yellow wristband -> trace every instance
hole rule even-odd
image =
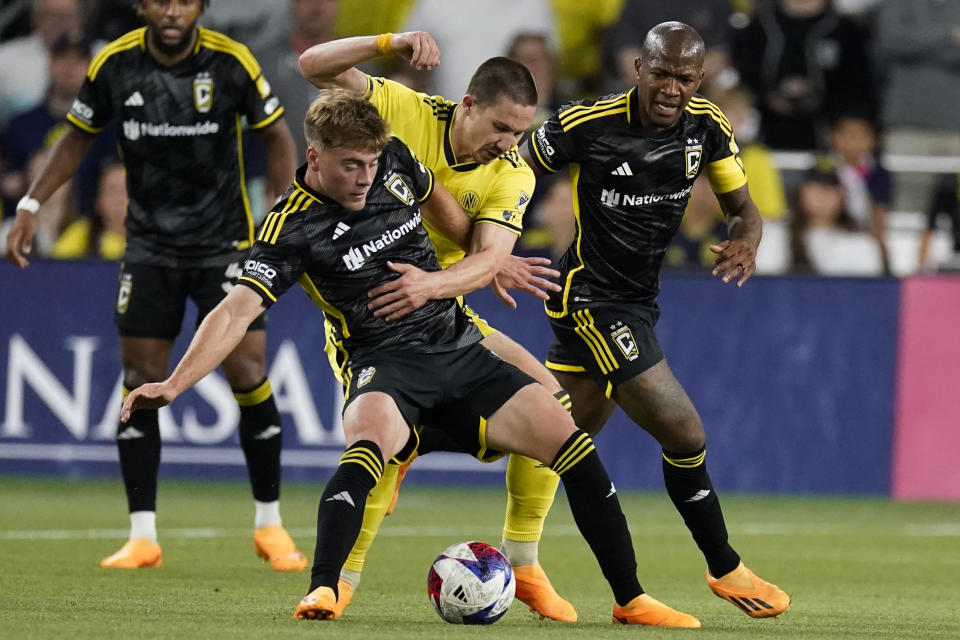
[[[390,44],[394,34],[389,32],[381,34],[377,37],[376,42],[378,53],[383,56],[394,54],[390,48]]]

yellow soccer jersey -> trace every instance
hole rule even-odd
[[[459,104],[438,96],[430,97],[391,80],[368,76],[366,97],[390,125],[391,133],[411,148],[417,158],[433,171],[437,180],[450,192],[475,223],[492,223],[506,228],[519,235],[522,230],[522,218],[534,188],[535,178],[531,169],[520,157],[516,147],[488,164],[458,161],[454,153],[450,136],[451,125]],[[465,251],[441,235],[424,220],[442,267],[446,268],[464,257]]]

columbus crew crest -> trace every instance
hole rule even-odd
[[[610,327],[611,331],[611,338],[621,351],[626,359],[631,361],[636,359],[639,355],[639,351],[635,340],[629,327],[619,321]]]
[[[701,160],[703,149],[702,145],[695,139],[688,139],[684,154],[686,177],[695,177],[698,172]]]
[[[214,88],[212,79],[208,73],[199,73],[193,82],[193,91],[195,108],[200,113],[206,113],[210,111],[212,107],[213,95]]]

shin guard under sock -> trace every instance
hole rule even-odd
[[[643,592],[637,577],[637,566],[631,537],[613,484],[610,480],[596,452],[590,436],[578,429],[561,447],[551,466],[563,483],[576,524],[597,558],[604,576],[612,588],[617,604],[624,605]]]
[[[384,461],[379,447],[371,441],[361,440],[350,446],[341,457],[338,468],[327,484],[319,502],[316,545],[309,592],[321,586],[331,587],[337,594],[337,584],[340,571],[356,539],[361,526],[367,495],[376,485],[383,473]]]
[[[667,492],[705,558],[712,576],[720,578],[739,566],[740,558],[728,542],[728,536],[720,504],[705,465],[705,447],[691,454],[678,454],[664,451],[662,467]]]

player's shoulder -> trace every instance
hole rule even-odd
[[[720,130],[728,137],[733,135],[732,125],[720,108],[714,103],[699,95],[694,95],[686,107],[685,111],[689,118],[705,127]]]
[[[533,171],[521,156],[517,147],[514,147],[505,153],[499,156],[492,162],[488,165],[483,165],[490,168],[491,172],[499,174],[520,174],[534,176]]]
[[[92,59],[87,74],[91,80],[95,80],[105,64],[119,62],[122,69],[124,60],[132,56],[141,56],[146,49],[146,26],[129,32],[103,46]]]
[[[593,98],[576,100],[565,104],[554,115],[565,133],[575,129],[587,130],[599,127],[607,127],[612,120],[617,121],[628,122],[629,117],[631,94],[634,90]]]
[[[251,78],[257,78],[261,72],[259,63],[246,45],[219,32],[202,27],[198,27],[198,48],[209,50],[216,54],[226,56],[240,64]]]

